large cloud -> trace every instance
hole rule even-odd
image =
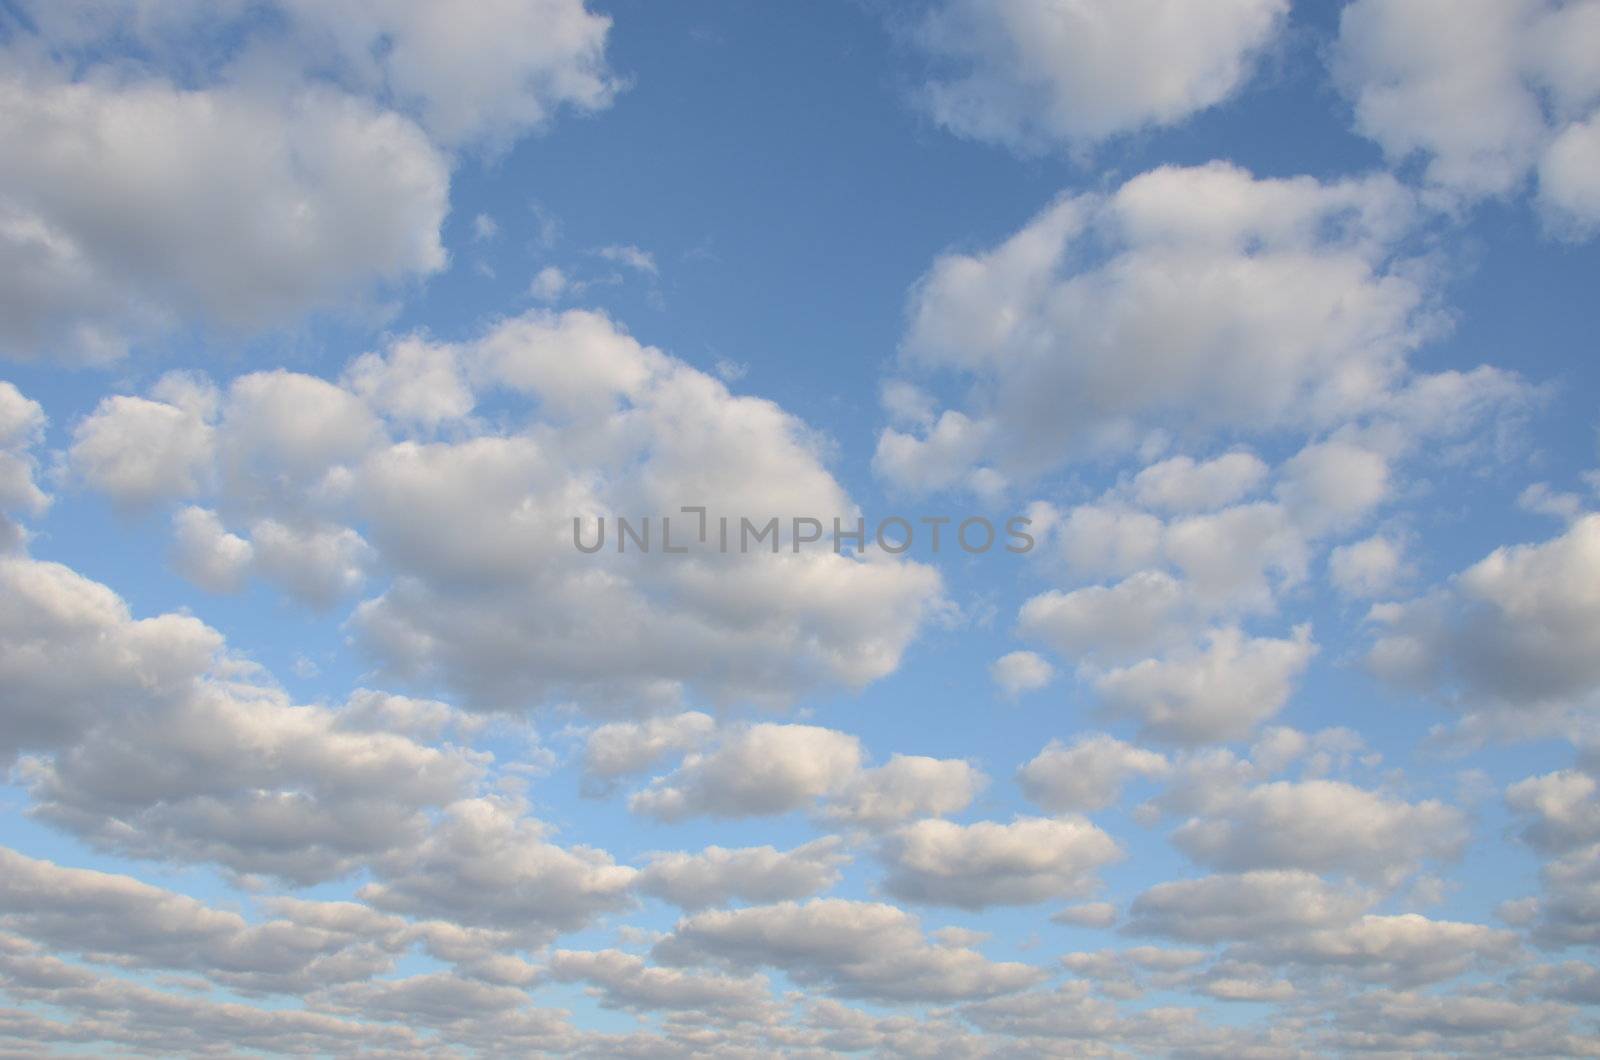
[[[712,846],[697,854],[678,852],[654,854],[637,878],[637,889],[689,910],[728,904],[734,898],[752,902],[770,902],[807,897],[829,887],[840,878],[839,867],[849,860],[836,837],[825,837],[788,851],[779,851],[770,846],[736,849]]]
[[[136,620],[114,592],[64,567],[19,555],[0,557],[0,705],[7,758],[23,751],[17,775],[31,793],[34,814],[103,848],[138,856],[185,861],[213,861],[236,870],[309,881],[339,875],[394,847],[417,842],[427,829],[425,809],[456,800],[478,780],[485,758],[452,745],[427,746],[385,726],[378,694],[357,695],[344,709],[295,704],[260,671],[227,655],[221,635],[193,617],[171,614]]]
[[[1017,777],[1026,796],[1045,810],[1056,813],[1102,810],[1116,803],[1125,782],[1135,776],[1160,777],[1167,773],[1170,764],[1161,754],[1129,744],[1103,733],[1084,735],[1068,746],[1054,740],[1034,758],[1019,769]]]
[[[1027,905],[1055,898],[1079,897],[1095,888],[1097,870],[1123,856],[1120,848],[1109,835],[1082,817],[1020,818],[1006,825],[986,820],[965,826],[937,819],[922,820],[894,831],[884,839],[879,852],[889,871],[883,886],[891,895],[910,902],[978,909],[999,905]]]
[[[563,932],[578,930],[602,913],[627,908],[636,870],[616,864],[607,852],[586,846],[564,848],[549,842],[547,825],[524,815],[524,807],[512,800],[491,797],[458,801],[446,807],[435,827],[414,847],[393,852],[383,861],[383,880],[362,886],[361,897],[378,908],[511,932],[529,946],[540,944]]]
[[[1196,942],[1268,938],[1278,935],[1347,925],[1372,905],[1373,896],[1350,887],[1335,887],[1313,873],[1297,870],[1260,870],[1234,875],[1221,875],[1158,884],[1139,895],[1130,906],[1129,931]]]
[[[689,754],[678,771],[660,779],[631,798],[630,807],[636,812],[671,820],[693,815],[728,817],[782,813],[811,807],[821,798],[841,790],[860,772],[864,754],[855,736],[816,726],[765,723],[729,732],[712,752]]]
[[[1331,426],[1379,406],[1405,375],[1406,356],[1433,328],[1423,276],[1400,254],[1401,238],[1415,222],[1413,198],[1391,178],[1379,176],[1324,183],[1312,178],[1259,179],[1225,162],[1190,168],[1165,167],[1137,176],[1115,191],[1062,197],[996,249],[973,254],[949,254],[938,259],[914,290],[900,364],[908,373],[956,372],[971,383],[964,409],[943,412],[901,403],[900,423],[881,435],[874,466],[894,485],[923,489],[1031,475],[1097,447],[1128,447],[1154,427],[1190,434]]]
[[[1247,637],[1235,628],[1213,632],[1205,649],[1179,652],[1165,659],[1149,659],[1125,668],[1110,671],[1096,682],[1109,710],[1138,719],[1144,731],[1153,737],[1180,743],[1199,743],[1241,738],[1258,723],[1278,713],[1289,697],[1294,681],[1317,652],[1308,628],[1302,626],[1286,639]]]
[[[1403,686],[1430,691],[1467,713],[1472,728],[1507,735],[1557,731],[1576,732],[1594,708],[1600,678],[1600,514],[1580,516],[1562,534],[1545,542],[1499,548],[1428,595],[1405,603],[1378,605],[1371,613],[1379,635],[1368,657],[1375,671]]]
[[[1299,782],[1280,781],[1261,785],[1214,803],[1205,815],[1188,820],[1173,834],[1174,843],[1189,856],[1208,866],[1231,871],[1284,868],[1344,872],[1372,882],[1393,884],[1428,858],[1453,858],[1461,853],[1467,837],[1465,816],[1458,810],[1435,800],[1408,803],[1337,780],[1310,780]]]
[[[785,971],[798,982],[843,996],[888,1001],[944,1001],[986,997],[1010,992],[1038,983],[1044,973],[1026,964],[992,962],[970,948],[927,942],[915,917],[891,905],[828,899],[696,914],[683,920],[654,949],[658,960],[674,964],[716,962],[744,968],[773,967]]]
[[[1039,0],[945,0],[926,15],[914,37],[919,46],[954,68],[950,77],[936,79],[923,90],[922,101],[938,122],[959,135],[1002,144],[1029,153],[1060,144],[1083,146],[1115,135],[1178,122],[1231,96],[1246,79],[1258,54],[1284,24],[1288,0],[1228,0],[1201,9],[1180,0],[1076,0],[1066,4]]]
[[[0,135],[13,146],[0,161],[0,354],[95,362],[120,357],[131,345],[200,324],[242,333],[288,324],[310,310],[345,307],[377,285],[393,287],[441,269],[447,261],[438,232],[447,210],[452,148],[479,143],[504,144],[541,125],[565,104],[591,110],[606,105],[615,89],[602,55],[610,22],[575,0],[501,0],[444,16],[431,4],[308,3],[138,4],[91,0],[73,4],[25,3],[27,33],[12,35],[6,50],[8,74],[0,80]],[[108,62],[108,44],[134,48],[142,63]]]
[[[133,966],[204,974],[249,992],[303,993],[343,980],[361,979],[386,972],[412,937],[404,922],[349,904],[288,903],[290,915],[251,925],[238,913],[211,907],[193,898],[115,874],[63,867],[0,847],[0,909],[5,927],[62,953],[71,952]]]
[[[1552,223],[1564,234],[1589,234],[1600,221],[1600,184],[1584,160],[1594,155],[1595,104],[1600,101],[1600,82],[1590,58],[1600,41],[1600,4],[1552,0],[1357,0],[1342,12],[1335,67],[1338,80],[1355,104],[1356,130],[1378,142],[1392,159],[1423,158],[1427,182],[1462,196],[1506,195],[1517,191],[1537,171],[1540,197]]]
[[[838,554],[828,541],[794,550],[791,519],[802,517],[854,526],[857,511],[822,463],[820,439],[774,403],[730,394],[722,383],[634,339],[601,314],[575,311],[502,320],[471,342],[447,344],[412,335],[357,360],[341,385],[286,370],[242,375],[209,405],[169,379],[148,398],[112,398],[76,427],[70,462],[82,480],[132,505],[203,495],[217,524],[186,515],[179,562],[211,586],[225,588],[253,571],[313,605],[330,606],[375,571],[388,583],[358,606],[350,622],[359,643],[398,677],[452,687],[478,707],[513,709],[568,697],[597,710],[644,714],[689,697],[781,703],[819,685],[859,686],[890,673],[919,626],[942,605],[939,576],[932,568],[879,553]],[[718,519],[726,514],[738,535],[741,518],[784,522],[782,552],[718,552]],[[663,554],[660,517],[671,516],[679,545],[698,529],[686,505],[708,505],[707,547],[684,555]],[[654,518],[655,551],[618,554],[616,517]],[[475,403],[503,401],[527,412],[514,430],[470,416]],[[442,375],[464,388],[424,415],[414,395]],[[606,518],[607,547],[590,556],[575,548],[573,519],[587,519],[586,542]],[[134,451],[173,454],[171,462],[135,458]]]
[[[441,269],[446,259],[437,233],[447,207],[449,164],[411,121],[358,99],[310,89],[287,101],[257,98],[244,90],[185,91],[159,82],[116,88],[100,83],[29,83],[12,76],[0,81],[0,137],[26,148],[6,151],[0,173],[7,204],[0,216],[0,273],[5,279],[3,353],[84,361],[108,360],[124,354],[132,340],[197,320],[230,329],[255,330],[361,294],[376,280],[399,281]]]

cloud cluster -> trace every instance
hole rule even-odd
[[[1087,452],[1130,449],[1155,426],[1184,435],[1333,426],[1377,407],[1406,378],[1406,356],[1434,330],[1427,277],[1403,252],[1403,238],[1418,220],[1414,196],[1386,175],[1326,182],[1310,178],[1258,178],[1226,162],[1196,167],[1162,167],[1134,177],[1113,192],[1063,196],[995,249],[940,257],[915,288],[900,363],[908,374],[954,371],[971,384],[963,410],[900,404],[897,419],[880,437],[874,467],[896,487],[921,490],[973,484],[975,471],[1010,479],[1031,476]],[[1146,491],[1159,501],[1162,486],[1153,478]]]
[[[964,760],[895,754],[882,765],[868,766],[859,738],[837,730],[801,724],[762,723],[724,727],[709,750],[689,752],[673,771],[657,777],[629,798],[631,811],[670,822],[694,816],[733,818],[810,811],[831,823],[880,830],[917,817],[946,815],[966,809],[987,781],[983,773]],[[648,730],[655,722],[630,723],[633,730]],[[610,727],[614,733],[624,728],[619,722]]]
[[[1563,533],[1545,542],[1501,547],[1431,592],[1409,601],[1376,605],[1369,616],[1377,635],[1367,659],[1377,673],[1402,687],[1427,691],[1464,712],[1467,731],[1481,736],[1536,732],[1579,732],[1594,709],[1600,686],[1600,591],[1600,515],[1586,514],[1575,520]]]
[[[856,509],[821,461],[822,444],[806,426],[769,401],[732,395],[721,382],[637,340],[600,313],[572,311],[560,315],[536,312],[498,322],[471,341],[451,345],[413,334],[356,359],[339,382],[282,370],[245,374],[217,392],[194,380],[167,376],[146,396],[111,397],[75,426],[68,460],[78,480],[131,507],[200,499],[176,514],[175,565],[206,588],[228,590],[257,575],[313,607],[330,608],[366,589],[349,622],[360,643],[396,678],[450,687],[474,706],[512,711],[567,697],[593,710],[641,715],[693,697],[706,701],[784,703],[805,690],[831,684],[859,686],[891,673],[916,630],[944,607],[936,570],[876,551],[840,555],[826,544],[774,554],[617,552],[616,517],[675,516],[680,540],[696,526],[684,505],[711,505],[709,534],[721,517],[852,519]],[[608,548],[589,556],[574,547],[575,518],[611,523]],[[484,401],[519,403],[526,419],[508,428],[474,414]]]
[[[957,135],[1000,144],[1030,155],[1059,145],[1081,149],[1114,136],[1176,123],[1233,95],[1247,80],[1260,53],[1282,28],[1289,6],[1286,0],[1228,0],[1201,10],[1177,0],[1139,0],[1133,3],[1086,0],[1065,4],[1025,0],[945,0],[928,12],[914,31],[914,42],[935,61],[936,76],[921,90],[920,101],[936,121]]]
[[[593,109],[607,105],[616,87],[603,58],[609,20],[587,10],[581,0],[507,0],[446,17],[431,5],[304,2],[128,5],[97,1],[82,4],[24,3],[18,21],[32,31],[8,35],[0,94],[0,135],[15,146],[0,162],[0,355],[82,362],[111,361],[142,341],[201,325],[244,334],[289,324],[311,310],[341,307],[381,285],[393,288],[442,269],[447,259],[440,241],[456,147],[507,142],[542,125],[562,107]],[[106,57],[110,45],[131,46],[143,61],[118,63]]]
[[[1377,142],[1397,163],[1417,156],[1425,163],[1424,179],[1431,185],[1460,197],[1509,196],[1536,178],[1538,202],[1552,228],[1565,237],[1586,237],[1600,225],[1600,188],[1592,164],[1600,148],[1600,82],[1588,57],[1600,39],[1600,10],[1593,3],[1550,0],[1471,0],[1462,4],[1423,0],[1357,0],[1342,11],[1335,63],[1335,76],[1353,103],[1356,130]]]

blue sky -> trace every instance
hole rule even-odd
[[[0,1052],[474,1055],[1585,1055],[1597,1047],[1594,907],[1600,851],[1600,514],[1592,287],[1600,269],[1600,4],[1578,0],[1227,0],[1202,15],[1178,0],[682,5],[511,0],[452,15],[433,5],[13,3],[0,13],[0,551],[0,848]],[[572,517],[660,516],[697,502],[730,516],[1032,518],[1033,552],[858,554],[582,556],[570,546]]]

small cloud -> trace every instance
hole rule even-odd
[[[735,382],[745,377],[748,373],[750,367],[747,363],[735,361],[728,358],[720,358],[715,362],[714,369],[715,373],[725,382],[730,383]]]
[[[475,241],[482,242],[493,240],[499,233],[499,226],[493,217],[485,213],[478,213],[473,220],[473,236]]]
[[[1049,683],[1055,676],[1054,668],[1038,654],[1027,651],[1016,651],[1008,654],[995,661],[990,668],[991,679],[1009,696],[1015,696],[1040,689]]]
[[[596,255],[606,260],[652,276],[658,275],[658,269],[652,254],[634,245],[614,245],[600,248],[595,251]]]
[[[541,246],[547,249],[552,247],[561,240],[561,222],[558,217],[536,202],[529,206],[537,224],[536,242]]]
[[[537,273],[530,284],[529,291],[531,296],[541,301],[552,302],[560,298],[571,286],[569,279],[562,270],[554,266],[547,266]]]
[[[1117,919],[1117,910],[1113,904],[1106,902],[1088,902],[1069,907],[1050,916],[1052,922],[1065,925],[1103,929],[1113,926]]]

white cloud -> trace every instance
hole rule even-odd
[[[1402,544],[1389,537],[1375,535],[1360,541],[1334,548],[1328,558],[1329,577],[1335,588],[1344,596],[1360,598],[1380,597],[1389,592],[1406,571]]]
[[[1469,833],[1463,812],[1432,799],[1409,804],[1337,780],[1267,783],[1226,798],[1184,824],[1173,835],[1173,843],[1191,858],[1212,868],[1233,871],[1260,869],[1302,869],[1317,872],[1344,872],[1369,882],[1394,885],[1428,859],[1453,859],[1463,851]]]
[[[540,944],[563,932],[578,930],[600,915],[628,907],[636,869],[616,864],[608,853],[588,846],[561,847],[548,840],[548,825],[524,815],[520,802],[490,797],[458,801],[444,808],[442,818],[423,840],[384,859],[382,880],[361,886],[360,897],[378,908],[511,932],[531,946]]]
[[[664,963],[683,964],[716,961],[743,968],[771,967],[783,970],[800,985],[821,988],[832,994],[884,1001],[947,1001],[987,997],[1012,992],[1038,983],[1045,973],[1026,964],[990,961],[969,947],[927,942],[915,917],[891,905],[821,898],[804,904],[786,903],[735,910],[698,913],[679,922],[672,933],[655,947],[655,957]]]
[[[812,807],[820,798],[842,790],[861,770],[863,752],[856,736],[810,725],[763,723],[726,731],[715,750],[688,754],[679,769],[632,796],[628,805],[634,812],[671,820],[702,814],[723,817],[778,814]]]
[[[936,758],[895,753],[886,764],[860,771],[839,789],[824,807],[823,816],[830,821],[867,828],[883,828],[917,817],[947,815],[965,809],[985,786],[988,778],[978,769],[964,760]]]
[[[1144,506],[1180,512],[1206,511],[1228,506],[1248,495],[1258,487],[1267,476],[1268,467],[1251,452],[1235,451],[1200,463],[1188,456],[1176,456],[1144,468],[1134,479],[1132,486],[1135,499]]]
[[[709,504],[709,542],[721,516],[806,515],[853,525],[857,510],[823,464],[822,443],[807,426],[766,400],[732,395],[715,379],[638,342],[601,314],[576,311],[505,319],[474,340],[450,345],[412,334],[358,360],[339,383],[284,370],[243,374],[215,394],[193,381],[163,381],[149,397],[111,398],[78,426],[69,460],[79,480],[131,506],[189,497],[254,546],[254,568],[314,605],[329,606],[379,572],[388,579],[349,616],[349,631],[389,676],[447,687],[475,707],[505,709],[576,700],[585,710],[642,715],[669,710],[695,694],[714,705],[738,701],[780,705],[815,687],[863,685],[891,673],[921,625],[946,607],[935,568],[881,553],[838,555],[827,542],[782,554],[660,553],[660,517],[671,515],[679,542],[696,528],[683,504]],[[658,548],[649,555],[617,554],[615,516],[653,513]],[[533,413],[511,432],[460,414],[488,394]],[[609,520],[609,548],[586,556],[573,543],[572,520]],[[447,437],[415,438],[430,423]]]
[[[221,635],[190,616],[171,614],[136,620],[114,592],[61,566],[14,555],[0,558],[0,708],[3,758],[22,752],[15,779],[27,789],[35,816],[105,851],[182,862],[213,862],[244,873],[264,873],[306,883],[340,876],[396,847],[418,842],[429,825],[425,810],[460,798],[482,775],[484,757],[454,746],[426,746],[370,723],[371,711],[295,705],[264,674],[227,656]]]
[[[676,969],[647,966],[642,958],[616,950],[590,952],[557,949],[550,956],[546,972],[560,982],[586,981],[595,985],[602,1006],[637,1011],[688,1010],[699,1016],[715,1013],[750,1019],[772,1004],[768,982],[761,976],[737,977],[691,973]]]
[[[23,541],[23,532],[7,518],[7,511],[20,511],[30,514],[40,514],[49,506],[50,498],[34,481],[38,463],[30,451],[42,440],[46,419],[42,407],[36,402],[24,396],[13,384],[0,380],[0,553]]]
[[[1573,522],[1563,534],[1545,542],[1499,548],[1428,595],[1403,604],[1377,606],[1371,613],[1380,633],[1368,657],[1370,665],[1381,675],[1408,686],[1433,690],[1469,715],[1468,724],[1502,734],[1525,736],[1561,728],[1592,709],[1600,683],[1600,549],[1600,515],[1589,514]]]
[[[1296,525],[1313,535],[1352,526],[1384,500],[1389,492],[1389,463],[1382,453],[1343,441],[1331,441],[1308,445],[1285,464],[1277,494]]]
[[[404,337],[392,343],[384,354],[368,353],[354,360],[346,371],[346,385],[376,410],[398,422],[412,422],[430,429],[442,424],[461,420],[473,410],[474,398],[453,348],[414,335]]]
[[[227,531],[214,511],[191,506],[179,510],[173,517],[174,541],[173,564],[181,575],[205,590],[216,593],[237,592],[242,586],[254,559],[254,551],[250,542]]]
[[[1128,931],[1139,934],[1152,934],[1196,942],[1267,938],[1286,933],[1349,924],[1371,905],[1371,896],[1350,888],[1337,888],[1311,873],[1293,870],[1268,870],[1158,884],[1139,895],[1130,906]]]
[[[1287,0],[1225,0],[1201,11],[1178,0],[1088,0],[1067,4],[1025,0],[942,0],[916,28],[914,41],[952,71],[923,88],[922,101],[936,121],[957,134],[1031,153],[1059,144],[1079,146],[1148,127],[1172,125],[1233,95],[1247,79],[1259,54],[1279,32],[1288,10]]]
[[[230,329],[260,330],[314,309],[340,306],[378,281],[399,282],[440,269],[446,260],[437,235],[447,206],[449,164],[410,121],[356,99],[310,88],[281,101],[236,88],[185,91],[155,81],[113,88],[102,82],[27,82],[13,75],[0,82],[0,136],[27,148],[8,151],[0,165],[0,184],[9,202],[0,217],[0,275],[5,277],[3,352],[17,357],[49,355],[75,361],[105,361],[122,355],[131,343],[197,320]]]
[[[1083,927],[1104,929],[1113,926],[1117,920],[1117,911],[1114,904],[1107,902],[1089,902],[1070,906],[1052,915],[1050,919],[1054,922]]]
[[[1114,805],[1120,796],[1123,784],[1132,777],[1156,778],[1166,775],[1170,766],[1163,755],[1124,742],[1102,733],[1084,735],[1069,746],[1054,740],[1036,756],[1018,770],[1017,778],[1027,799],[1051,813],[1098,811]]]
[[[290,916],[252,925],[239,913],[208,906],[193,898],[121,875],[63,867],[0,847],[0,902],[7,911],[7,928],[46,945],[55,953],[72,952],[135,966],[203,974],[248,992],[304,993],[343,981],[387,973],[409,938],[403,922],[351,904],[300,902],[283,906]]]
[[[571,282],[563,270],[555,266],[545,266],[536,273],[529,287],[529,295],[542,302],[552,303],[560,299],[571,286]]]
[[[462,12],[447,13],[422,0],[372,6],[355,0],[283,0],[304,40],[333,50],[349,67],[350,80],[359,87],[378,92],[415,116],[434,137],[449,145],[481,141],[502,144],[543,125],[563,106],[589,112],[607,106],[619,86],[606,68],[604,50],[611,18],[588,10],[583,0],[493,0]]]
[[[603,259],[635,270],[653,276],[659,272],[653,255],[634,245],[629,244],[602,247],[595,251],[596,255]]]
[[[807,897],[825,890],[840,878],[839,868],[849,860],[837,838],[827,837],[784,852],[769,846],[735,849],[712,846],[695,855],[681,852],[653,854],[636,879],[637,889],[688,910],[727,905],[733,898],[758,904]]]
[[[990,675],[995,684],[1008,696],[1013,697],[1045,687],[1055,678],[1055,671],[1049,662],[1034,652],[1026,651],[1017,651],[1006,654],[990,665]]]
[[[173,393],[174,387],[156,388],[174,400],[157,400],[128,396],[112,396],[101,401],[91,415],[75,425],[69,456],[71,466],[86,484],[123,505],[137,507],[195,495],[200,489],[213,458],[214,430],[207,420],[214,414],[215,399],[202,388],[191,386]]]
[[[1139,571],[1113,586],[1093,586],[1066,592],[1052,589],[1028,599],[1019,613],[1018,628],[1023,637],[1045,644],[1064,657],[1073,661],[1114,662],[1136,659],[1153,650],[1176,645],[1184,641],[1191,607],[1182,583],[1163,571]]]
[[[1192,168],[1163,167],[1134,177],[1112,193],[1062,197],[998,247],[985,252],[940,257],[914,290],[900,364],[906,373],[957,372],[972,384],[957,447],[949,445],[942,416],[922,435],[889,428],[881,434],[876,469],[901,488],[939,488],[960,481],[963,468],[990,468],[1009,479],[1039,473],[1085,451],[1132,448],[1153,427],[1196,437],[1224,431],[1330,427],[1383,406],[1406,380],[1406,357],[1435,330],[1425,272],[1400,257],[1401,239],[1416,221],[1413,197],[1386,175],[1326,183],[1307,177],[1262,180],[1223,162]],[[921,465],[923,446],[940,450],[938,476],[903,473]]]
[[[1109,711],[1139,719],[1142,730],[1153,737],[1183,744],[1240,738],[1257,724],[1276,714],[1289,698],[1294,681],[1317,652],[1308,627],[1298,627],[1290,639],[1249,638],[1236,629],[1214,630],[1204,650],[1178,652],[1163,660],[1152,659],[1106,673],[1096,685]]]
[[[295,526],[265,518],[253,525],[250,536],[255,568],[261,575],[278,583],[292,596],[313,608],[326,609],[356,590],[364,580],[364,568],[371,562],[372,551],[358,533],[347,527],[315,525]]]
[[[1600,168],[1600,113],[1585,122],[1571,124],[1550,144],[1539,164],[1539,199],[1557,230],[1574,236],[1589,237],[1600,227],[1600,180],[1594,176]]]
[[[1433,920],[1415,913],[1390,916],[1366,915],[1345,926],[1318,929],[1299,936],[1259,940],[1239,950],[1242,957],[1273,963],[1288,961],[1305,968],[1371,982],[1410,987],[1451,979],[1477,966],[1504,964],[1515,958],[1519,946],[1513,933],[1468,923]]]
[[[1505,793],[1506,804],[1526,822],[1521,833],[1523,838],[1536,848],[1546,852],[1563,853],[1600,840],[1600,785],[1591,774],[1580,770],[1566,769],[1521,780],[1509,786]]]
[[[1600,100],[1600,81],[1587,58],[1600,40],[1600,8],[1589,2],[1561,3],[1556,0],[1470,0],[1460,3],[1435,0],[1357,0],[1342,11],[1335,63],[1336,77],[1355,105],[1356,130],[1376,141],[1397,162],[1420,155],[1428,183],[1466,197],[1509,195],[1519,190],[1536,170],[1547,215],[1566,234],[1587,234],[1600,220],[1593,168],[1581,169],[1582,158],[1593,151],[1593,109]]]
[[[67,5],[31,1],[7,47],[11,73],[0,82],[0,136],[20,146],[0,160],[0,292],[0,353],[102,362],[193,323],[246,333],[291,324],[310,310],[347,308],[376,287],[394,288],[439,270],[447,261],[439,238],[456,148],[484,144],[495,150],[544,125],[564,106],[589,111],[607,106],[618,87],[603,58],[610,20],[574,0],[496,0],[446,15],[424,1],[372,5],[353,0],[283,0],[265,5],[124,4],[103,0]],[[118,46],[140,51],[143,62],[118,64],[106,58]]]
[[[583,758],[583,768],[587,776],[603,781],[643,771],[667,754],[690,750],[707,742],[716,730],[715,719],[701,712],[684,712],[676,715],[637,722],[615,722],[598,726],[587,736]]]
[[[1120,847],[1109,835],[1081,817],[1019,818],[1008,825],[985,821],[966,826],[940,820],[924,820],[901,828],[884,837],[879,854],[889,871],[882,884],[889,893],[906,901],[975,909],[998,905],[1025,905],[1063,897],[1081,896],[1096,885],[1096,871],[1123,856]]]
[[[112,704],[132,715],[142,706],[184,695],[195,675],[204,672],[222,643],[220,635],[192,617],[171,614],[135,621],[116,594],[60,565],[36,561],[24,556],[0,555],[0,684],[0,712],[5,719],[0,761],[18,750],[65,746],[96,723]]]

